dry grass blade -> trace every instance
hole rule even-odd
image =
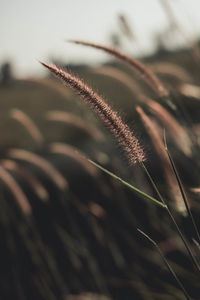
[[[140,88],[138,84],[135,82],[133,78],[124,72],[116,68],[109,66],[105,66],[97,69],[92,69],[92,73],[93,72],[96,74],[105,75],[103,76],[108,76],[119,81],[125,86],[135,95],[141,94],[142,93]]]
[[[25,215],[31,215],[32,211],[31,205],[30,204],[26,196],[20,186],[12,176],[9,172],[7,172],[4,168],[0,166],[0,178],[7,186],[13,195],[22,211]]]
[[[169,94],[167,90],[156,75],[155,75],[153,71],[152,71],[142,63],[135,59],[128,56],[114,48],[94,43],[87,42],[76,40],[72,40],[73,43],[92,47],[98,49],[100,49],[106,52],[120,60],[124,62],[129,66],[131,66],[134,70],[140,77],[144,79],[144,81],[148,84],[151,89],[153,89],[156,94],[160,97],[165,97],[169,96]]]
[[[200,123],[198,123],[192,126],[192,133],[194,134],[195,140],[194,141],[195,143],[200,145]]]
[[[180,177],[173,159],[167,145],[166,138],[165,134],[164,136],[165,148],[169,158],[171,165],[171,166],[176,177],[177,182],[182,196],[183,202],[184,200],[185,207],[189,216],[195,231],[196,235],[198,239],[199,244],[200,242],[200,234],[192,213],[190,209],[189,202],[187,198],[187,196],[183,185]]]
[[[191,82],[192,80],[192,78],[190,74],[182,67],[178,65],[166,62],[160,62],[158,63],[154,63],[149,65],[150,68],[156,73],[164,74],[169,75],[175,77],[180,80],[182,81]]]
[[[64,190],[68,188],[68,183],[66,180],[58,170],[48,161],[45,158],[41,157],[38,155],[28,151],[20,149],[10,149],[8,152],[8,156],[12,158],[21,160],[35,165],[46,173],[47,176],[56,184],[59,189]]]
[[[131,40],[131,41],[135,40],[135,36],[131,27],[125,15],[119,14],[118,16],[119,24],[123,33],[127,36],[127,38]]]
[[[196,187],[194,188],[190,188],[191,191],[198,194],[200,193],[200,187]]]
[[[87,85],[81,80],[70,73],[54,65],[50,65],[43,63],[41,64],[48,69],[57,77],[61,79],[64,84],[72,88],[98,115],[104,122],[117,139],[124,150],[131,164],[143,162],[145,159],[145,154],[137,138],[132,133],[129,128],[122,120],[118,113],[112,110],[112,109],[104,100],[104,99],[95,92]]]
[[[67,295],[67,296],[62,299],[64,300],[111,300],[111,298],[107,296],[99,294],[91,293],[80,293],[82,294],[74,295]]]
[[[71,124],[83,130],[96,141],[103,141],[104,139],[103,133],[96,127],[92,124],[85,120],[82,119],[78,116],[74,114],[60,111],[55,110],[51,110],[46,113],[46,119],[52,121],[63,122],[67,124]]]
[[[199,62],[200,54],[198,44],[195,40],[194,42],[192,37],[191,39],[191,35],[180,25],[172,8],[169,1],[164,0],[160,0],[161,5],[162,5],[167,17],[168,17],[170,28],[170,32],[179,32],[182,37],[184,38],[187,43],[189,47],[192,51],[192,54],[196,62]]]
[[[195,98],[199,100],[200,100],[200,86],[198,86],[190,84],[183,84],[181,85],[180,85],[178,89],[181,94],[187,96],[185,97],[190,97]]]
[[[168,1],[164,0],[160,0],[160,4],[162,5],[163,9],[165,12],[168,18],[170,25],[171,30],[178,30],[183,36],[186,40],[188,40],[188,36],[187,36],[185,31],[183,29],[179,24],[175,15],[172,8],[171,7]]]
[[[32,174],[28,169],[16,163],[15,161],[7,159],[0,160],[3,167],[11,171],[15,172],[28,182],[36,194],[41,200],[45,202],[48,201],[49,196],[47,191],[43,185],[40,182],[37,177]]]
[[[137,106],[136,109],[150,137],[156,151],[160,160],[162,163],[162,165],[167,182],[170,187],[171,192],[171,196],[176,202],[176,207],[178,211],[184,214],[186,213],[186,210],[180,193],[179,188],[175,182],[175,177],[173,177],[173,172],[172,174],[169,162],[162,139],[159,133],[159,129],[157,125],[145,114],[141,107]]]
[[[69,145],[61,143],[53,143],[49,145],[49,148],[50,152],[65,155],[69,157],[70,157],[82,165],[85,170],[92,176],[95,176],[95,178],[98,174],[98,169],[96,168],[92,165],[84,158],[84,154],[83,154],[75,148]]]
[[[44,141],[44,139],[40,131],[36,125],[31,119],[29,116],[19,109],[18,109],[15,108],[10,110],[10,116],[22,124],[26,129],[35,142],[40,146]]]
[[[35,83],[44,86],[56,92],[61,96],[67,99],[70,99],[70,90],[68,90],[61,85],[57,83],[54,79],[48,78],[30,78],[26,78],[22,80],[26,82]]]
[[[145,96],[141,96],[140,99],[146,103],[151,110],[151,111],[156,117],[162,125],[167,131],[179,148],[180,149],[182,150],[185,155],[190,157],[192,154],[192,143],[189,135],[186,129],[181,126],[177,121],[163,106],[156,102],[150,99]]]

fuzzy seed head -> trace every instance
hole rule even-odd
[[[104,122],[110,130],[115,136],[118,139],[119,143],[123,148],[131,164],[137,163],[141,163],[145,161],[145,155],[143,150],[139,143],[138,139],[133,135],[128,126],[124,123],[119,115],[114,111],[111,108],[103,99],[103,98],[96,93],[87,85],[83,81],[77,77],[66,71],[54,65],[50,65],[43,63],[41,64],[49,69],[54,75],[62,80],[64,84],[68,86],[73,89],[76,93],[80,95],[83,100],[95,111]]]

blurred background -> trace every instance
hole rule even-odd
[[[66,0],[51,1],[0,0],[0,137],[0,231],[1,235],[0,252],[0,298],[4,300],[17,299],[83,300],[136,299],[140,300],[200,299],[199,267],[200,185],[200,121],[199,117],[200,101],[200,20],[199,16],[200,4],[198,0],[176,0],[70,1]],[[147,171],[139,165],[131,165],[120,146],[100,119],[69,87],[65,87],[41,65],[40,61],[52,63],[65,68],[82,79],[101,95],[112,108],[119,113],[139,140],[147,158],[145,164]],[[89,162],[86,156],[147,194],[161,201],[148,175],[148,170],[172,213],[172,219],[165,210],[125,186]],[[135,68],[101,50],[74,44],[70,40],[79,40],[109,46],[143,63],[147,70],[142,74]],[[173,171],[163,146],[163,128],[166,132],[167,143],[183,184],[190,211],[185,206],[181,195],[182,187]],[[153,71],[167,92],[158,94],[148,83],[148,70]],[[139,233],[136,228],[141,229],[151,237],[158,247]],[[162,255],[166,258],[177,277],[167,267]],[[177,232],[177,224],[183,233],[183,239]],[[184,238],[190,250],[185,247]]]
[[[123,1],[103,1],[99,2],[90,0],[82,1],[74,0],[76,1],[59,0],[59,2],[45,0],[41,1],[37,0],[33,3],[25,0],[7,1],[1,0],[0,5],[0,19],[1,25],[0,34],[1,38],[0,59],[1,65],[6,61],[10,61],[13,65],[13,70],[16,76],[38,75],[43,71],[37,60],[62,60],[65,64],[86,62],[90,64],[96,64],[104,61],[108,58],[101,53],[87,49],[77,47],[66,42],[68,39],[79,39],[118,46],[134,56],[142,56],[151,54],[157,50],[161,46],[172,49],[188,46],[188,40],[193,41],[198,37],[200,32],[199,7],[199,0],[193,0],[189,1],[183,0],[166,1],[152,0],[132,1],[127,0]],[[125,16],[131,28],[132,32],[129,40],[124,36],[120,21],[120,15]],[[177,25],[182,33],[178,32]],[[171,30],[173,26],[175,30]]]

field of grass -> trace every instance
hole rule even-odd
[[[200,299],[200,265],[199,260],[200,196],[200,125],[199,112],[200,106],[199,63],[190,51],[181,51],[174,53],[158,53],[153,57],[144,59],[145,64],[158,75],[168,94],[156,94],[155,89],[145,72],[140,77],[135,70],[122,62],[118,63],[116,58],[109,63],[94,69],[90,68],[75,73],[80,77],[99,94],[122,119],[116,121],[116,117],[103,102],[93,104],[93,92],[89,97],[83,89],[80,96],[76,95],[78,87],[65,79],[67,87],[49,75],[44,79],[32,79],[16,80],[8,86],[0,86],[1,110],[0,142],[1,156],[0,177],[1,189],[0,202],[1,206],[0,219],[1,242],[0,249],[0,298],[6,300],[13,299],[48,299],[52,300],[63,299],[135,299],[141,300]],[[138,144],[135,149],[128,131],[128,126]],[[146,161],[137,154],[140,149],[145,153]],[[136,155],[136,165],[130,161],[132,154]],[[164,145],[164,130],[166,135],[166,145]],[[61,77],[57,70],[56,76]]]

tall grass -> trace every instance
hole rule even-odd
[[[74,127],[84,135],[84,143],[76,143],[80,148],[68,144],[67,136],[60,140],[48,141],[29,115],[19,109],[11,109],[10,116],[22,124],[34,141],[37,147],[35,151],[11,147],[1,154],[0,179],[1,188],[0,199],[0,228],[2,235],[2,241],[0,261],[2,266],[1,270],[0,293],[2,299],[114,299],[199,299],[200,292],[199,239],[199,146],[193,136],[197,134],[198,126],[192,119],[192,115],[185,121],[182,113],[187,112],[183,95],[195,100],[188,90],[187,80],[190,84],[197,79],[186,70],[181,78],[182,67],[171,64],[146,65],[116,49],[107,46],[79,41],[75,43],[103,50],[129,66],[141,77],[139,84],[136,77],[117,67],[103,67],[90,72],[115,81],[115,88],[120,82],[132,98],[130,111],[122,116],[123,102],[127,98],[123,89],[121,112],[117,110],[115,103],[109,103],[87,83],[64,68],[51,64],[41,64],[65,84],[59,88],[58,82],[53,79],[41,80],[40,84],[44,84],[61,94],[71,99],[70,103],[78,101],[77,97],[71,93],[70,89],[83,100],[86,112],[89,108],[96,114],[88,114],[87,120],[76,112],[47,109],[43,121],[52,125],[63,122],[66,132],[73,132]],[[160,73],[167,74],[167,78],[171,77],[173,89],[167,89],[168,83],[158,77]],[[133,38],[125,20],[121,18],[125,30]],[[146,88],[146,84],[153,90],[155,97]],[[196,92],[195,101],[199,102],[199,96]],[[176,87],[174,77],[179,79]],[[176,95],[171,91],[176,88]],[[163,130],[166,134],[164,140]]]

